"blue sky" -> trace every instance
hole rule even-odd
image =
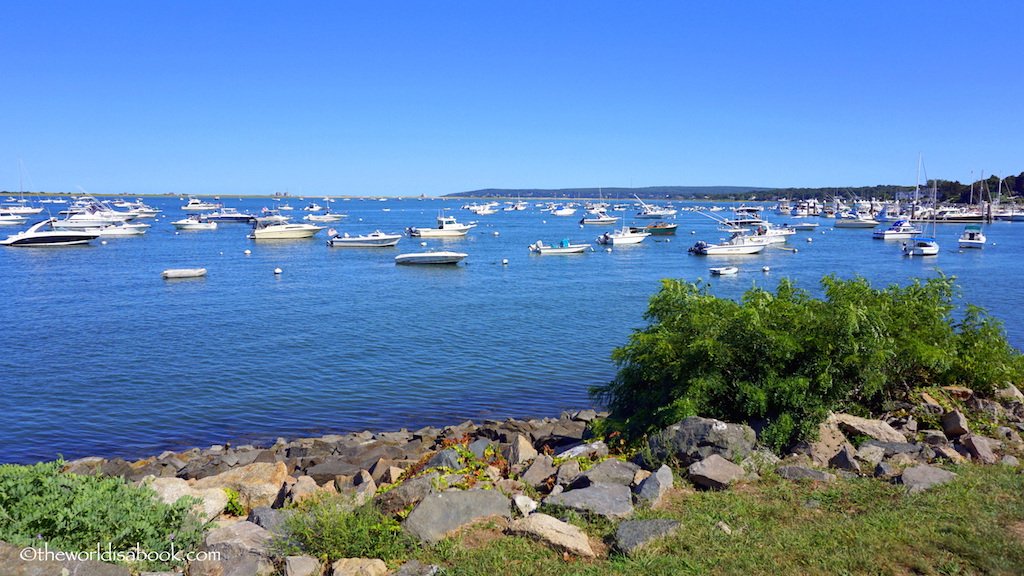
[[[5,85],[0,98],[0,190],[148,194],[440,195],[483,188],[636,187],[663,185],[743,185],[781,187],[838,187],[915,183],[919,151],[928,176],[965,182],[984,174],[1024,172],[1024,43],[1018,39],[1024,2],[645,2],[149,2],[3,2],[0,71]]]

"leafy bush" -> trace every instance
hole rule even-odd
[[[283,555],[308,554],[332,563],[340,558],[359,557],[379,558],[385,561],[407,558],[416,548],[416,541],[402,530],[398,522],[377,510],[372,504],[353,509],[350,495],[321,493],[296,505],[293,514],[285,519],[287,538],[275,540],[274,547]]]
[[[975,306],[968,306],[960,323],[953,320],[954,278],[939,274],[938,278],[878,290],[862,277],[843,281],[833,276],[822,278],[825,299],[815,299],[785,278],[774,293],[756,287],[747,291],[739,302],[710,296],[708,284],[663,279],[660,291],[652,297],[645,317],[651,324],[633,334],[628,344],[612,352],[620,371],[611,383],[590,389],[592,394],[612,410],[611,427],[619,427],[634,439],[694,414],[737,422],[754,422],[764,425],[761,441],[778,450],[813,435],[830,410],[843,410],[866,415],[924,385],[963,384],[985,395],[1003,381],[1021,382],[1024,371],[1021,354],[1007,343],[1000,323]]]
[[[171,505],[160,502],[152,490],[130,486],[119,478],[105,478],[62,473],[62,460],[28,466],[0,465],[0,540],[23,546],[43,547],[46,543],[51,549],[72,552],[84,552],[109,549],[116,553],[128,553],[138,545],[147,552],[170,552],[173,544],[175,551],[187,552],[197,548],[202,535],[202,521],[191,511],[196,500],[186,497]]]

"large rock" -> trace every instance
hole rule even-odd
[[[520,434],[516,434],[512,439],[510,445],[503,450],[503,454],[508,463],[511,465],[521,464],[537,457],[538,453],[537,451],[526,437]]]
[[[782,477],[791,480],[810,480],[820,482],[834,482],[836,479],[836,475],[807,467],[796,465],[784,465],[776,468],[777,473]]]
[[[867,436],[873,439],[886,442],[906,442],[906,437],[884,421],[861,418],[848,414],[836,414],[836,420],[841,430],[849,434]]]
[[[660,505],[668,491],[673,487],[674,479],[674,475],[671,468],[666,465],[662,465],[659,469],[641,482],[634,490],[637,497],[638,501],[643,502],[652,507]]]
[[[372,498],[385,514],[394,514],[420,501],[427,496],[438,492],[435,482],[441,475],[436,471],[404,481],[397,487]]]
[[[332,576],[384,576],[389,571],[386,565],[381,559],[357,558],[342,558],[332,564]]]
[[[289,556],[285,558],[285,576],[320,576],[322,569],[319,559],[309,556]]]
[[[827,465],[831,458],[837,454],[848,442],[845,436],[839,428],[839,424],[834,414],[830,414],[828,419],[819,425],[817,439],[812,442],[800,442],[793,448],[795,452],[807,455],[816,465]]]
[[[228,494],[222,489],[217,488],[203,489],[196,489],[188,485],[186,480],[178,478],[155,478],[144,482],[144,485],[153,490],[162,501],[168,504],[173,504],[183,497],[192,497],[200,501],[196,508],[204,523],[218,517],[224,510],[229,500]]]
[[[586,532],[577,527],[542,513],[535,513],[509,523],[508,532],[512,534],[528,536],[544,542],[549,545],[578,556],[591,558],[597,556],[590,545]]]
[[[970,432],[966,417],[959,409],[943,414],[941,419],[944,433],[949,437],[956,437]]]
[[[627,486],[608,484],[595,484],[588,487],[567,491],[544,499],[544,504],[560,506],[612,518],[621,518],[629,516],[633,511],[631,491]]]
[[[319,486],[333,481],[338,476],[350,476],[359,474],[361,467],[339,458],[334,458],[308,467],[305,471],[305,475],[311,477]]]
[[[23,547],[0,541],[0,574],[7,576],[58,576],[65,574],[72,576],[131,576],[128,567],[92,560],[58,560],[52,554],[57,551],[51,549]]]
[[[572,481],[571,485],[575,487],[583,487],[595,484],[617,484],[627,486],[631,485],[636,474],[640,467],[635,464],[612,458],[604,461],[583,472]]]
[[[260,506],[267,506],[271,507],[282,504],[285,485],[285,481],[288,476],[287,469],[283,461],[275,464],[265,463],[254,463],[213,476],[200,479],[193,485],[194,489],[200,490],[214,488],[235,490],[239,495],[239,502],[248,510]]]
[[[712,454],[703,460],[691,464],[688,469],[688,475],[691,481],[699,486],[714,489],[723,489],[744,476],[745,472],[743,468],[716,454]]]
[[[472,490],[470,491],[448,491],[430,495],[424,498],[402,523],[404,529],[421,540],[432,545],[439,541],[450,532],[480,519],[492,516],[510,517],[510,499],[497,490]]]
[[[667,519],[653,519],[651,520],[623,521],[618,527],[615,538],[617,548],[627,554],[633,554],[654,540],[665,537],[679,530],[681,523],[675,520]]]
[[[689,417],[663,430],[649,440],[650,454],[644,458],[646,468],[651,469],[668,461],[678,461],[681,465],[686,466],[715,454],[734,462],[740,460],[752,452],[756,436],[754,430],[748,426],[727,423],[717,420],[699,417]]]
[[[992,450],[988,439],[972,434],[968,434],[961,437],[959,441],[969,452],[974,459],[983,464],[995,464],[998,460]]]
[[[261,576],[273,574],[275,570],[268,547],[272,539],[271,533],[251,522],[244,521],[206,533],[199,550],[203,552],[211,552],[204,559],[191,562],[189,569],[189,576]]]
[[[524,472],[520,478],[524,483],[534,487],[540,487],[545,485],[548,479],[552,477],[557,471],[553,464],[553,458],[548,455],[541,455],[536,457],[528,469]]]
[[[956,476],[956,474],[942,469],[926,465],[921,465],[905,469],[901,476],[901,482],[906,485],[911,493],[920,492],[933,486],[951,482]]]

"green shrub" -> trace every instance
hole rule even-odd
[[[353,509],[350,495],[320,493],[311,498],[304,500],[293,508],[294,513],[285,519],[287,537],[275,540],[273,547],[283,555],[306,554],[320,558],[329,563],[341,558],[356,557],[378,558],[388,561],[407,558],[416,548],[416,541],[402,530],[398,522],[377,510],[372,504]]]
[[[1020,382],[1024,373],[1021,354],[1007,344],[1001,325],[978,307],[968,306],[960,323],[953,320],[954,279],[940,274],[935,279],[876,290],[862,277],[844,281],[830,275],[822,279],[825,299],[816,299],[784,278],[774,293],[755,287],[747,291],[739,302],[710,296],[708,284],[663,279],[660,291],[652,297],[645,317],[651,324],[633,333],[628,344],[612,352],[620,371],[611,383],[591,389],[591,394],[612,410],[609,427],[618,426],[634,440],[688,416],[699,415],[737,422],[757,422],[764,426],[760,440],[778,451],[812,435],[831,409],[866,414],[878,411],[885,403],[906,397],[916,387],[961,383],[985,394],[1004,381]]]
[[[160,502],[152,490],[127,484],[119,478],[104,478],[96,476],[81,476],[62,472],[62,460],[28,466],[0,465],[0,540],[23,546],[29,545],[71,552],[97,551],[97,547],[117,553],[128,553],[137,546],[148,552],[171,552],[187,552],[197,548],[203,532],[201,520],[191,511],[196,500],[186,497],[171,505]],[[142,567],[159,567],[165,563],[144,563]],[[178,565],[172,561],[165,565]]]

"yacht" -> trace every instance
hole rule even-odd
[[[181,207],[184,210],[217,210],[221,208],[223,204],[207,202],[194,197],[190,197],[187,203]]]
[[[266,223],[258,220],[247,237],[254,240],[298,239],[310,238],[319,232],[323,227],[305,223]]]
[[[70,230],[56,225],[58,218],[53,217],[36,223],[26,230],[10,235],[4,240],[0,241],[0,245],[25,247],[26,246],[61,246],[86,244],[100,235],[97,230],[86,231],[80,230]]]

